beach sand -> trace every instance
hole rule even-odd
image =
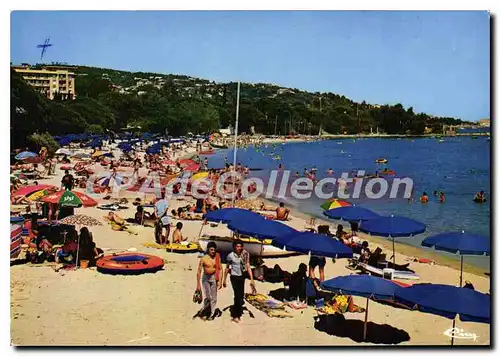
[[[255,319],[245,313],[240,324],[231,323],[228,311],[214,321],[207,322],[191,318],[201,307],[191,301],[196,284],[196,271],[199,260],[197,254],[177,254],[141,246],[145,242],[153,242],[153,227],[133,227],[137,235],[114,231],[102,219],[108,212],[94,208],[78,208],[76,213],[88,215],[103,221],[103,226],[91,228],[97,246],[109,253],[125,251],[133,247],[141,252],[157,255],[165,259],[165,268],[157,273],[134,276],[115,276],[102,274],[91,268],[56,272],[51,264],[37,265],[26,264],[11,266],[11,339],[13,345],[27,346],[90,345],[125,346],[151,345],[166,346],[328,346],[396,343],[402,345],[450,345],[450,338],[442,334],[452,327],[452,320],[430,314],[400,309],[370,301],[368,317],[368,340],[360,343],[365,313],[346,313],[344,322],[337,320],[334,327],[324,327],[323,321],[317,325],[314,318],[316,313],[312,307],[299,311],[289,310],[293,318],[272,318],[247,304]],[[457,285],[459,272],[455,269],[441,264],[433,255],[438,265],[411,263],[411,267],[420,277],[420,282]],[[490,345],[490,326],[486,324],[463,322],[457,319],[457,326],[468,333],[476,333],[477,339],[455,339],[455,345]],[[294,272],[302,261],[307,264],[308,256],[301,256],[265,260],[268,267],[278,264],[285,270]],[[470,280],[478,291],[485,293],[490,291],[490,279],[478,272],[466,270],[463,280]],[[328,258],[325,272],[326,279],[354,273],[346,268],[347,260],[339,259],[334,263]],[[193,242],[198,238],[202,221],[184,221],[183,233]],[[222,309],[231,305],[233,296],[231,285],[218,293],[218,307]],[[145,194],[127,192],[121,195],[129,198],[129,209],[118,212],[124,218],[133,217],[135,209],[130,203],[137,196],[143,199]],[[231,234],[222,223],[215,227],[206,226],[202,232],[224,236]],[[396,261],[401,262],[415,253],[398,243],[396,247]],[[306,216],[294,213],[288,225],[303,230]],[[265,294],[284,285],[256,282],[258,292]],[[379,244],[390,257],[392,245],[389,241],[369,237],[372,245]],[[57,166],[56,175],[40,182],[59,185],[63,173]],[[354,297],[355,303],[366,308],[366,298]],[[171,200],[170,208],[185,205],[186,201]],[[425,253],[419,252],[419,257],[424,257]],[[331,231],[336,227],[330,223]]]

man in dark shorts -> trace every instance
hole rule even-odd
[[[61,181],[62,185],[62,189],[63,188],[70,191],[72,190],[74,183],[74,179],[72,175],[70,174],[68,170],[66,170],[64,175]]]
[[[311,255],[309,262],[309,278],[316,279],[316,277],[314,271],[316,267],[319,267],[320,281],[323,282],[324,280],[324,268],[326,264],[326,258],[322,256],[319,256]]]

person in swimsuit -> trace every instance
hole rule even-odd
[[[331,176],[333,173],[333,171],[330,167],[327,172],[328,176]]]
[[[440,203],[444,203],[445,201],[445,197],[444,192],[440,192],[439,201]]]
[[[279,206],[276,210],[276,220],[286,221],[288,219],[289,213],[290,211],[284,207],[284,203],[282,202],[280,202]]]
[[[221,259],[219,253],[217,253],[217,247],[215,242],[212,241],[207,244],[207,254],[200,259],[197,275],[197,290],[202,290],[205,297],[204,302],[203,310],[210,308],[210,316],[207,320],[212,320],[219,315],[216,308],[217,298],[217,289],[222,289],[221,269]]]
[[[176,228],[173,233],[172,237],[173,243],[180,243],[187,240],[187,238],[184,238],[181,231],[183,226],[182,222],[178,222],[176,225]]]
[[[423,192],[421,198],[420,196],[420,201],[423,205],[424,204],[428,203],[429,200],[428,199],[427,193],[425,192]]]

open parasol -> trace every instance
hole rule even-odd
[[[329,210],[338,208],[342,207],[351,206],[352,204],[344,200],[334,199],[330,199],[323,203],[322,203],[320,207],[325,210]]]
[[[80,225],[89,227],[90,226],[99,226],[104,225],[100,221],[92,217],[84,215],[76,214],[78,215],[72,215],[64,218],[59,221],[61,224],[74,225]]]
[[[88,207],[95,206],[98,204],[95,200],[84,194],[79,192],[67,191],[62,190],[46,196],[41,199],[42,202],[58,204],[64,207],[82,207],[80,206]]]

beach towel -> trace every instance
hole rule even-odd
[[[321,306],[317,306],[316,311],[320,314],[343,314],[348,312],[355,313],[361,313],[365,312],[365,309],[355,305],[352,296],[348,295],[337,295],[331,299],[327,301]]]
[[[290,317],[294,316],[285,310],[285,304],[272,298],[272,297],[261,294],[251,294],[245,293],[245,300],[257,309],[265,313],[270,317],[277,317],[281,318]]]

